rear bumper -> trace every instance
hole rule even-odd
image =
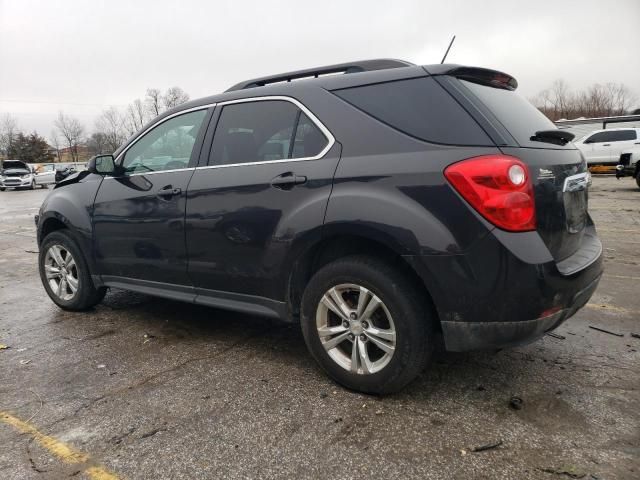
[[[624,165],[620,165],[622,164],[616,166],[616,177],[619,178],[630,176],[635,178],[640,170],[640,162],[630,166]]]
[[[495,230],[464,254],[459,255],[409,256],[405,257],[422,278],[431,295],[440,319],[446,349],[450,351],[463,351],[499,348],[520,345],[534,341],[555,328],[586,304],[596,289],[603,272],[601,245],[592,225],[589,229],[590,238],[576,254],[570,269],[565,269],[563,263],[556,263],[536,231],[514,234]],[[581,256],[583,262],[581,266],[575,265]]]
[[[596,289],[601,277],[599,276],[587,287],[575,294],[570,307],[540,318],[529,320],[498,322],[460,322],[442,321],[442,327],[446,348],[450,351],[466,351],[517,346],[533,342],[557,327],[574,314],[587,303]]]

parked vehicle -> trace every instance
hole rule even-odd
[[[76,168],[74,166],[64,165],[66,166],[61,166],[55,170],[55,183],[58,183],[65,179],[71,175],[77,172]]]
[[[35,189],[36,185],[35,176],[30,166],[25,162],[18,160],[6,160],[2,162],[2,167],[0,173],[0,191],[4,191],[8,188],[24,188]]]
[[[617,165],[621,154],[625,151],[640,144],[640,128],[613,128],[611,129],[597,130],[574,142],[575,146],[581,151],[586,159],[589,166],[604,165]]]
[[[56,183],[55,177],[56,173],[55,164],[43,164],[34,170],[34,180],[37,185],[43,188],[47,188],[48,185],[52,185]]]
[[[640,189],[640,144],[633,147],[636,147],[623,152],[620,156],[618,164],[616,167],[616,176],[618,179],[624,177],[629,176],[635,179],[637,185]]]
[[[396,60],[372,60],[300,71],[242,82],[222,94],[190,102],[157,117],[113,155],[93,157],[87,170],[59,183],[45,201],[37,219],[40,275],[48,295],[64,310],[85,310],[100,302],[109,286],[179,300],[299,322],[310,353],[333,379],[352,389],[375,394],[401,389],[426,366],[440,333],[448,350],[491,349],[531,342],[561,324],[589,300],[602,274],[602,247],[587,209],[590,178],[584,158],[571,142],[573,134],[560,130],[516,92],[515,78],[492,70],[452,65],[419,66]]]

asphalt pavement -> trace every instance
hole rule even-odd
[[[0,479],[54,479],[70,477],[99,479],[301,478],[542,479],[640,479],[640,340],[630,333],[640,334],[640,191],[632,180],[596,176],[590,195],[590,209],[605,248],[605,275],[589,304],[550,336],[524,347],[494,352],[437,355],[432,366],[400,394],[377,398],[347,391],[326,378],[307,353],[299,327],[250,316],[113,290],[99,306],[86,314],[60,311],[46,296],[37,273],[37,248],[33,217],[48,191],[0,191]]]

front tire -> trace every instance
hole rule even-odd
[[[64,310],[75,311],[81,311],[89,309],[99,303],[103,298],[106,292],[106,288],[95,288],[85,259],[81,251],[69,233],[64,230],[58,230],[47,235],[40,246],[39,261],[39,268],[41,280],[45,289],[51,300]]]
[[[636,177],[636,183],[639,189],[640,187],[640,172]]]
[[[365,256],[350,256],[333,262],[323,267],[313,276],[306,288],[302,298],[301,321],[305,341],[313,357],[328,374],[333,379],[347,388],[369,394],[384,394],[396,392],[413,380],[426,366],[433,350],[435,317],[425,297],[400,270],[373,258]]]

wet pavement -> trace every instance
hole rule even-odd
[[[259,318],[113,290],[99,306],[89,313],[65,313],[47,298],[37,274],[37,249],[33,218],[47,191],[0,191],[0,343],[10,348],[0,350],[0,479],[62,478],[127,479],[190,478],[367,478],[562,479],[574,475],[597,479],[640,479],[640,339],[629,336],[640,331],[640,191],[630,179],[595,177],[589,202],[604,246],[606,273],[589,305],[555,331],[564,338],[546,337],[528,346],[497,352],[437,355],[431,368],[400,394],[381,398],[352,393],[334,384],[315,365],[306,350],[299,328]],[[478,453],[471,449],[500,441],[501,445]],[[520,410],[509,406],[513,395],[523,399]],[[588,326],[601,327],[624,336],[597,331]]]

